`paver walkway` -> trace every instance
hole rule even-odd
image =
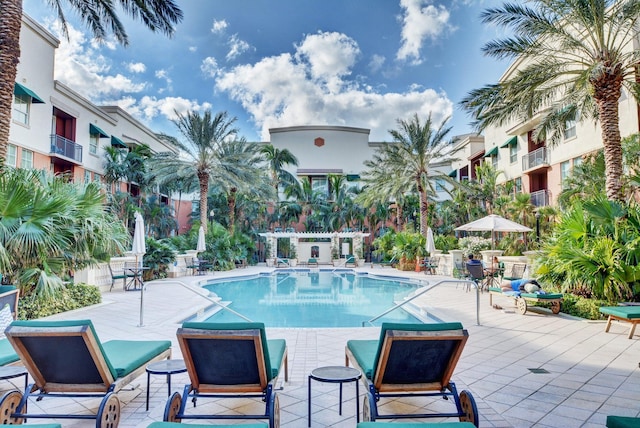
[[[627,339],[628,326],[615,324],[609,333],[604,333],[604,323],[583,321],[561,314],[528,312],[523,316],[516,312],[511,301],[500,297],[494,298],[505,310],[496,310],[489,306],[487,293],[480,294],[480,325],[476,325],[476,293],[451,284],[436,288],[420,299],[420,306],[432,308],[432,314],[446,321],[461,321],[469,333],[469,339],[453,377],[459,390],[469,389],[477,401],[482,427],[603,427],[608,414],[640,416],[640,335]],[[174,359],[181,358],[175,335],[176,330],[183,320],[212,304],[201,296],[186,289],[176,282],[195,283],[212,277],[204,276],[149,282],[144,297],[141,326],[141,292],[116,291],[103,293],[103,304],[51,317],[55,319],[92,319],[101,340],[120,339],[172,339]],[[287,329],[271,328],[267,330],[268,338],[287,339],[289,354],[290,381],[285,384],[281,375],[279,395],[282,428],[302,428],[307,426],[307,375],[318,366],[344,364],[344,347],[347,340],[357,338],[378,338],[378,328]],[[167,385],[163,376],[152,376],[150,410],[145,412],[146,374],[118,394],[123,403],[120,427],[146,427],[150,422],[161,420],[167,396]],[[343,415],[338,415],[338,385],[313,382],[313,427],[355,427],[355,389],[351,383],[344,386]],[[197,412],[254,413],[263,411],[263,404],[246,399],[198,403]],[[86,413],[97,407],[99,400],[45,400],[30,405],[31,412],[55,408],[56,412]],[[403,411],[424,407],[426,403],[416,400],[392,400],[381,406],[381,411],[396,409]],[[441,277],[377,267],[357,269],[390,275],[400,275],[435,281]],[[228,272],[216,272],[214,277],[245,275],[273,269],[252,267]],[[450,404],[440,399],[428,404],[425,412],[451,410]],[[188,379],[187,374],[175,375],[172,382],[173,390],[181,392]],[[64,420],[59,422],[66,427],[92,427],[95,422]],[[0,388],[6,390],[12,385],[4,380]],[[362,401],[365,388],[360,387]]]

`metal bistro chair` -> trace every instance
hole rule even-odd
[[[469,279],[475,282],[477,287],[479,287],[480,291],[483,291],[483,289],[486,285],[486,278],[482,264],[473,264],[467,263],[466,268],[469,274]],[[467,291],[469,291],[469,287],[467,287]]]

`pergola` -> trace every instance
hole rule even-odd
[[[311,246],[319,246],[319,252],[316,258],[319,263],[331,263],[332,259],[332,255],[336,252],[341,255],[341,240],[348,239],[352,239],[352,250],[357,262],[362,256],[362,251],[356,251],[363,248],[364,238],[371,234],[366,232],[297,232],[286,231],[284,232],[272,232],[260,233],[260,236],[265,237],[268,250],[267,259],[272,259],[277,257],[277,240],[283,238],[289,239],[291,248],[295,249],[298,260],[305,260],[311,257]],[[313,242],[314,239],[329,239],[331,242]],[[346,253],[342,251],[343,256]]]

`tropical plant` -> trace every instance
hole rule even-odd
[[[416,192],[419,197],[420,232],[426,239],[429,196],[435,194],[433,180],[444,175],[430,172],[430,164],[434,161],[451,162],[454,158],[454,151],[446,138],[451,128],[446,126],[447,118],[436,128],[430,113],[424,124],[416,113],[410,120],[397,120],[399,130],[389,130],[394,143],[382,144],[371,159],[364,162],[365,170],[362,174],[362,179],[366,186],[362,194],[369,195],[368,199],[373,202],[381,197],[387,198],[386,203],[393,196],[410,192]]]
[[[1,168],[0,175],[0,272],[19,287],[24,295],[34,292],[41,295],[53,295],[62,285],[69,273],[106,260],[112,255],[123,252],[130,238],[122,222],[118,220],[105,209],[105,200],[98,183],[71,183],[63,176],[51,176],[41,171],[6,168]]]
[[[148,29],[172,35],[174,31],[174,25],[182,20],[182,12],[174,0],[157,0],[150,2],[143,2],[123,0],[114,1],[92,1],[84,0],[70,1],[57,0],[47,2],[56,12],[65,34],[67,28],[65,15],[63,11],[63,4],[70,6],[72,11],[77,12],[77,16],[90,28],[96,40],[103,41],[110,31],[119,43],[128,45],[128,37],[114,7],[114,3],[119,3],[123,12],[132,18],[141,20]],[[3,164],[6,157],[12,109],[14,87],[20,55],[20,32],[22,21],[22,0],[3,0],[0,5],[0,33],[2,37],[0,61],[0,125],[0,164]]]
[[[589,120],[598,121],[603,141],[606,178],[606,195],[610,200],[623,200],[621,178],[623,174],[622,153],[618,106],[623,89],[636,100],[640,100],[637,72],[638,57],[635,47],[640,8],[636,0],[597,0],[585,1],[563,0],[533,0],[525,3],[505,3],[500,7],[487,9],[482,15],[483,22],[500,25],[508,29],[513,36],[489,42],[483,48],[485,54],[501,59],[508,58],[517,61],[517,67],[498,83],[488,85],[470,92],[461,102],[462,106],[472,114],[475,124],[479,129],[527,120],[540,113],[542,117],[532,136],[538,141],[546,141],[553,145],[561,141],[568,123]]]
[[[163,152],[155,155],[152,162],[152,169],[161,184],[170,182],[177,179],[197,178],[199,186],[200,223],[207,229],[208,203],[207,198],[211,184],[230,191],[244,187],[243,181],[252,175],[255,171],[254,151],[243,149],[243,142],[233,141],[238,131],[233,125],[237,118],[229,118],[227,112],[219,112],[214,117],[209,109],[201,117],[197,112],[176,113],[177,118],[173,122],[184,139],[184,142],[165,134],[160,135],[161,139],[181,150],[180,157],[173,152]]]
[[[168,277],[167,276],[168,267],[175,261],[176,250],[169,240],[157,240],[152,237],[147,236],[145,240],[146,246],[146,252],[144,256],[144,265],[150,268],[144,272],[144,279],[149,280]]]
[[[294,166],[298,166],[298,159],[287,149],[280,149],[276,148],[271,144],[260,146],[260,151],[268,165],[272,184],[275,190],[275,194],[277,195],[279,187],[281,186],[285,187],[289,185],[295,185],[297,178],[284,168],[289,165]]]
[[[596,298],[605,299],[612,303],[631,298],[637,293],[640,282],[640,208],[635,202],[628,205],[608,200],[601,196],[584,202],[575,201],[571,207],[563,213],[558,224],[542,249],[538,271],[540,279],[560,285],[564,291],[587,293]]]
[[[398,268],[401,270],[411,270],[415,269],[417,259],[426,255],[426,248],[425,250],[426,239],[422,234],[411,231],[403,231],[395,234],[394,239],[394,243],[392,249],[392,254],[399,262]]]
[[[472,254],[477,257],[479,256],[481,251],[491,249],[492,241],[490,238],[484,238],[477,236],[469,236],[458,239],[458,248],[463,251],[466,256]]]

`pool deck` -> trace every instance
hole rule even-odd
[[[504,308],[500,310],[489,307],[489,293],[466,292],[463,286],[451,283],[433,289],[420,299],[420,305],[431,308],[434,315],[446,321],[460,321],[469,332],[469,339],[452,378],[459,390],[468,389],[477,401],[481,427],[604,427],[606,415],[640,416],[640,333],[627,340],[628,324],[614,323],[609,333],[604,332],[605,322],[589,322],[562,314],[554,315],[544,310],[519,315],[510,299],[500,296],[492,300]],[[151,340],[171,339],[174,360],[181,358],[175,332],[184,319],[211,305],[210,301],[178,284],[196,285],[208,279],[252,274],[275,269],[262,267],[250,267],[211,275],[147,282],[141,316],[141,292],[115,290],[103,294],[103,304],[50,317],[54,319],[92,319],[101,341],[113,339]],[[344,364],[344,348],[347,340],[378,338],[379,328],[267,328],[268,338],[286,338],[289,358],[289,382],[280,377],[278,394],[281,408],[281,427],[286,428],[307,427],[307,376],[315,367]],[[161,421],[167,397],[167,384],[164,376],[151,376],[150,410],[145,412],[146,374],[118,393],[122,402],[121,427],[145,427],[153,421]],[[353,384],[344,384],[343,415],[338,414],[338,386],[313,381],[313,427],[356,427]],[[86,413],[97,409],[100,400],[47,399],[29,403],[29,412],[54,412]],[[263,412],[262,402],[247,399],[203,400],[194,411],[235,414]],[[439,399],[427,403],[414,399],[386,400],[380,411],[450,411],[452,404]],[[373,273],[437,281],[446,277],[369,266],[354,269]],[[95,427],[95,421],[59,420],[64,427]],[[172,390],[181,392],[188,379],[186,373],[172,377]],[[22,388],[22,380],[0,382],[3,392],[14,387]],[[480,299],[480,325],[476,324],[476,297]],[[29,419],[29,423],[52,421]],[[360,385],[361,403],[365,389]],[[214,425],[224,422],[200,421]],[[438,417],[431,422],[445,421]]]

